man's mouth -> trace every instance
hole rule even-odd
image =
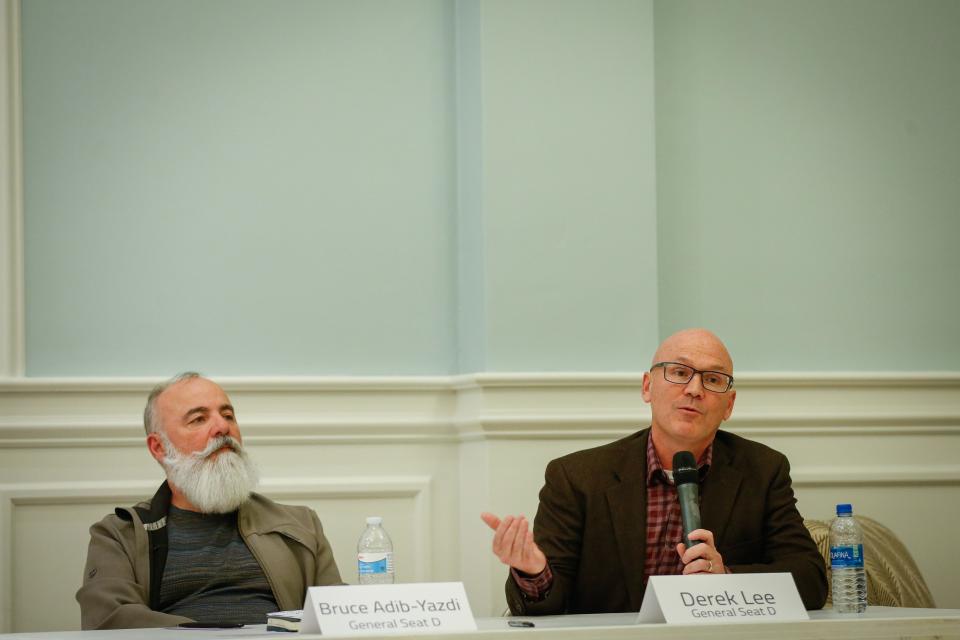
[[[209,459],[226,452],[237,452],[238,448],[231,442],[227,440],[222,440],[224,441],[211,443],[213,447],[217,444],[222,445],[214,449],[202,457],[205,459]]]
[[[677,407],[679,411],[686,413],[690,415],[700,415],[702,412],[694,407],[686,406]]]

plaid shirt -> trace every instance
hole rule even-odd
[[[676,544],[682,540],[682,523],[676,487],[667,476],[653,447],[652,436],[648,438],[646,451],[647,469],[646,555],[643,580],[645,585],[650,575],[682,575],[684,565],[676,551]],[[532,600],[537,601],[543,599],[553,583],[553,575],[549,563],[543,572],[535,576],[528,576],[511,568],[511,574],[523,593]],[[697,461],[701,483],[712,462],[712,442]]]
[[[683,533],[679,502],[676,488],[672,480],[668,478],[660,462],[653,445],[651,435],[648,439],[647,450],[647,505],[646,552],[644,585],[650,575],[678,575],[683,573],[684,566],[676,550],[676,544],[682,541]],[[697,463],[699,471],[699,479],[700,485],[712,461],[712,442],[704,451]]]

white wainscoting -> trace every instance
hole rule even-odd
[[[366,515],[382,515],[395,543],[400,581],[463,580],[478,616],[502,612],[504,569],[488,551],[490,536],[477,515],[483,510],[534,515],[545,462],[554,457],[620,437],[648,424],[649,412],[639,395],[641,375],[568,373],[411,378],[317,378],[221,379],[237,408],[244,439],[261,470],[261,490],[275,499],[312,506],[320,515],[345,581],[355,582],[355,545]],[[790,456],[801,513],[810,518],[830,518],[835,502],[852,501],[857,512],[885,522],[908,543],[940,606],[960,608],[960,592],[953,578],[960,566],[940,549],[960,522],[954,507],[960,500],[960,374],[740,374],[734,418],[724,428],[775,447]],[[87,541],[87,527],[112,509],[150,496],[163,476],[144,448],[140,413],[153,379],[42,379],[0,378],[0,632],[77,628],[79,617],[73,594],[79,585]]]

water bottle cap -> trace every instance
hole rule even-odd
[[[836,509],[837,516],[842,515],[852,515],[852,504],[837,504]]]
[[[382,517],[378,516],[370,516],[366,518],[366,525],[380,525],[382,522]]]

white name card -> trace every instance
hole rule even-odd
[[[637,623],[666,622],[672,624],[766,622],[809,619],[791,574],[787,573],[760,573],[756,574],[703,574],[650,577],[638,618]]]
[[[304,633],[319,633],[326,636],[351,636],[401,634],[426,634],[476,630],[476,625],[462,582],[312,587],[308,589],[300,629]]]

